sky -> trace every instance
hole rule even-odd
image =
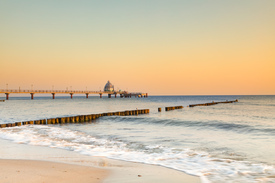
[[[269,0],[169,0],[75,0],[0,0],[0,89],[32,89],[62,89],[71,88],[75,90],[102,90],[108,79],[118,89],[133,92],[147,92],[151,95],[275,95],[275,0]]]

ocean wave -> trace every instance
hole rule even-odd
[[[125,117],[121,116],[123,117],[114,117],[106,118],[102,119],[105,121],[126,122],[142,123],[158,125],[169,126],[178,126],[194,128],[216,130],[216,129],[221,130],[232,131],[240,133],[253,133],[259,135],[266,135],[266,134],[270,135],[275,136],[275,129],[272,127],[257,125],[259,126],[254,126],[246,124],[234,123],[225,122],[221,121],[201,121],[195,120],[191,121],[176,119],[160,119],[152,117]]]

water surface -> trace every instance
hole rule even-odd
[[[0,138],[7,139],[16,143],[23,143],[31,145],[48,147],[65,149],[69,151],[73,151],[92,156],[104,156],[115,159],[152,164],[168,167],[201,177],[204,182],[274,182],[275,168],[275,96],[150,96],[146,98],[107,98],[91,97],[87,99],[83,97],[75,97],[71,100],[67,97],[57,97],[54,101],[48,97],[36,97],[33,101],[26,97],[10,98],[10,100],[0,104],[0,123],[5,123],[66,116],[139,109],[146,108],[150,109],[150,114],[135,116],[119,116],[103,117],[92,123],[60,125],[49,125],[45,126],[39,125],[0,129]],[[239,103],[223,104],[190,108],[185,106],[191,104],[239,99]],[[165,112],[164,107],[182,105],[183,109]],[[164,109],[161,113],[157,112],[158,106]]]

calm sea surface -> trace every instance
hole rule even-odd
[[[59,125],[43,125],[25,126],[0,129],[0,138],[12,141],[12,143],[23,143],[36,146],[45,146],[50,148],[59,148],[92,156],[103,156],[114,159],[145,163],[164,166],[191,174],[200,176],[203,182],[275,182],[275,96],[150,96],[146,98],[105,98],[101,99],[97,96],[86,99],[82,95],[69,100],[69,96],[63,97],[56,97],[55,101],[48,97],[35,97],[34,101],[26,97],[12,97],[7,102],[0,102],[0,123],[6,123],[66,116],[139,109],[150,109],[150,114],[135,116],[119,116],[103,117],[92,123]],[[214,105],[190,108],[185,106],[191,104],[239,99],[238,103]],[[183,109],[165,112],[164,106],[184,105]],[[157,112],[158,106],[163,108],[161,113]]]

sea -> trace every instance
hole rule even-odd
[[[203,183],[211,182],[215,183],[226,182],[247,182],[251,183],[266,182],[275,182],[275,96],[154,96],[146,98],[111,98],[95,96],[91,96],[87,99],[83,96],[76,96],[72,99],[68,96],[57,96],[54,100],[49,96],[35,96],[33,101],[27,96],[18,97],[10,95],[10,99],[0,103],[0,124],[60,117],[140,109],[150,109],[150,113],[136,116],[105,116],[89,123],[57,125],[29,125],[0,129],[0,138],[15,144],[25,144],[29,146],[43,146],[49,149],[62,149],[68,151],[72,151],[89,156],[101,156],[112,159],[162,166],[184,172],[191,175],[199,176]],[[223,101],[236,99],[240,102],[207,106],[187,107],[192,104]],[[165,111],[166,106],[184,106],[183,109]],[[158,112],[158,108],[162,108],[162,112]],[[0,99],[5,99],[3,95]]]

